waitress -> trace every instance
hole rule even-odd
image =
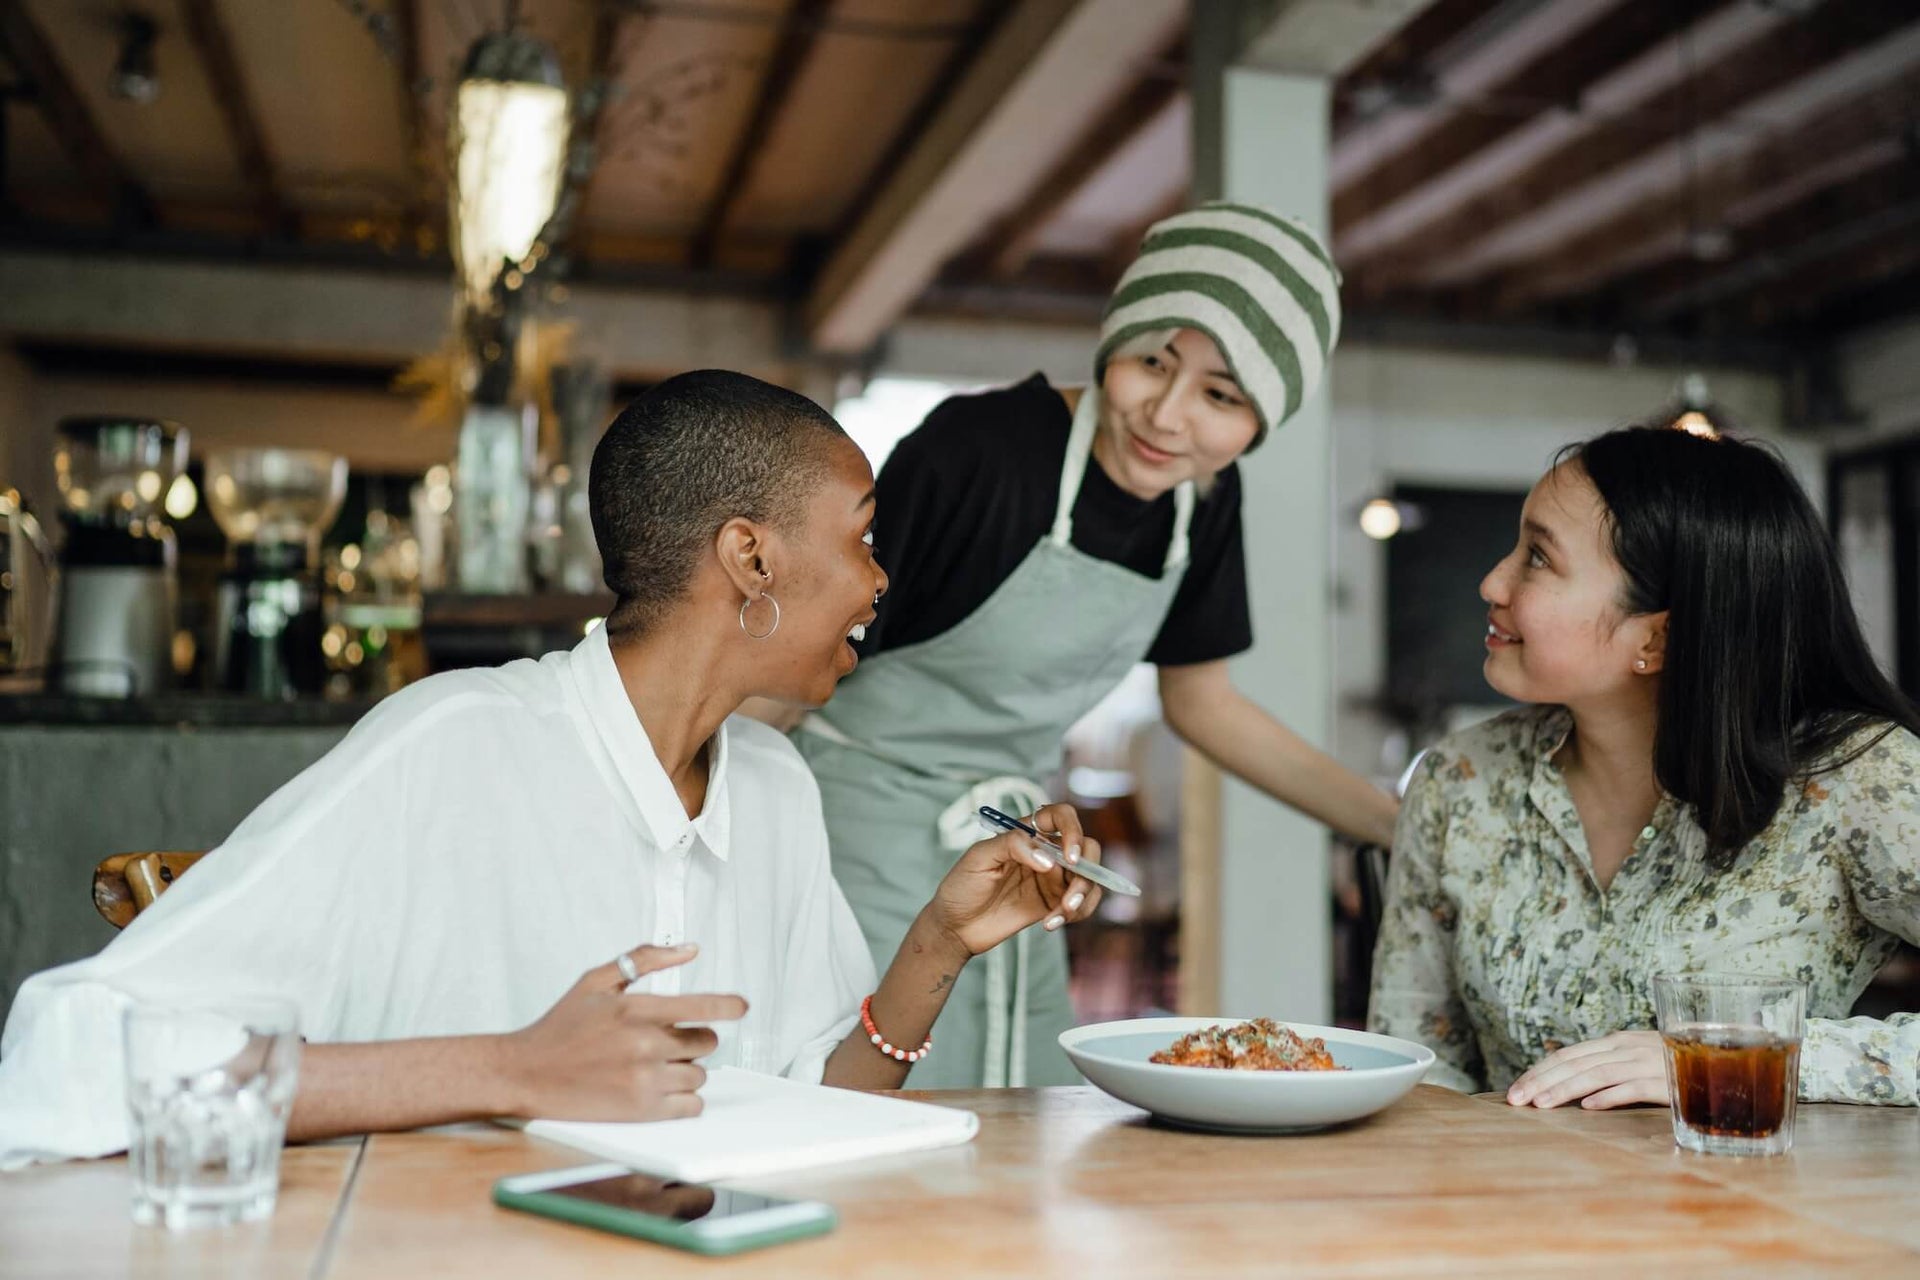
[[[1039,374],[1013,387],[947,400],[898,446],[879,475],[875,550],[893,585],[859,647],[863,661],[823,710],[803,720],[793,737],[819,780],[836,875],[876,956],[890,958],[934,886],[978,835],[973,816],[982,804],[1025,815],[1047,801],[1038,781],[1060,768],[1063,734],[1142,661],[1156,663],[1167,724],[1226,770],[1335,828],[1373,842],[1391,841],[1395,801],[1299,738],[1232,687],[1225,660],[1251,646],[1236,459],[1288,419],[1317,385],[1339,329],[1338,276],[1324,247],[1306,228],[1258,207],[1218,203],[1156,223],[1108,305],[1095,362],[1095,384],[1080,394],[1054,388]],[[916,1087],[1020,1086],[1078,1081],[1055,1036],[1073,1024],[1063,937],[1028,929],[963,973],[933,1033],[943,1051],[917,1070]]]

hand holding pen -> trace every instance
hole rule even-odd
[[[1015,825],[969,848],[942,881],[927,909],[936,924],[961,943],[969,955],[979,955],[1034,923],[1052,931],[1092,915],[1103,892],[1086,872],[1099,866],[1099,842],[1084,835],[1076,810],[1066,804],[1045,805],[1027,821],[1005,819]]]

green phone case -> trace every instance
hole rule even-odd
[[[830,1209],[819,1219],[716,1240],[687,1229],[691,1225],[622,1208],[540,1192],[520,1192],[506,1188],[504,1179],[494,1184],[492,1199],[501,1206],[588,1227],[668,1245],[709,1256],[727,1255],[827,1233],[837,1225],[837,1215]]]

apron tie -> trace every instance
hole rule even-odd
[[[1019,1087],[1026,1083],[1029,933],[1025,930],[987,953],[986,996],[987,1029],[983,1057],[984,1087]],[[976,813],[985,804],[1015,815],[1031,814],[1046,803],[1046,793],[1030,779],[1007,775],[982,781],[967,790],[942,813],[937,824],[943,847],[957,855],[981,838]]]
[[[943,848],[958,854],[986,836],[979,825],[978,810],[985,806],[991,806],[1011,815],[1031,815],[1047,803],[1047,795],[1037,784],[1024,777],[1005,775],[978,782],[944,809],[936,823]]]

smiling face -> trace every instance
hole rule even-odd
[[[1484,674],[1495,690],[1518,701],[1578,706],[1634,690],[1636,679],[1658,672],[1665,614],[1628,615],[1623,606],[1628,584],[1613,552],[1605,505],[1576,460],[1561,464],[1536,483],[1524,506],[1518,544],[1483,580],[1479,594],[1489,605]]]
[[[749,644],[767,697],[814,706],[826,703],[838,682],[858,664],[849,638],[861,638],[889,581],[874,556],[871,542],[875,507],[873,474],[861,450],[843,436],[822,443],[828,454],[825,473],[809,497],[797,527],[770,532],[763,559],[773,577],[767,589],[781,607],[779,628],[764,640],[742,639]],[[771,607],[757,603],[748,610],[747,626],[764,633],[771,621]]]
[[[1249,447],[1259,430],[1259,418],[1212,339],[1198,330],[1180,329],[1156,349],[1110,359],[1102,378],[1105,408],[1093,451],[1103,470],[1122,489],[1142,499],[1154,499],[1187,481],[1211,476],[1226,468]]]

